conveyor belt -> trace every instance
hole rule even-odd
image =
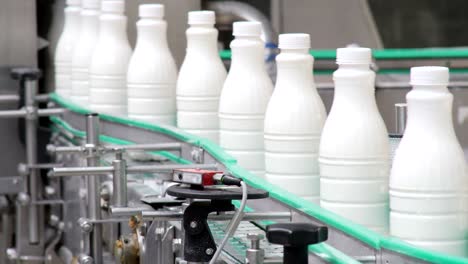
[[[242,179],[252,187],[263,189],[270,192],[270,198],[255,202],[250,202],[249,206],[256,211],[291,211],[293,221],[302,221],[326,224],[329,228],[329,239],[326,243],[311,247],[314,256],[320,259],[322,263],[353,263],[353,259],[368,263],[398,264],[403,263],[468,263],[468,259],[450,256],[425,250],[408,244],[400,240],[384,236],[368,230],[289,193],[277,186],[272,185],[250,173],[236,164],[235,159],[230,156],[213,143],[207,140],[199,138],[172,127],[158,126],[124,118],[105,115],[101,115],[101,121],[102,141],[114,144],[147,143],[159,143],[182,142],[181,152],[159,152],[175,163],[217,163],[220,170],[225,170]],[[52,100],[57,104],[70,110],[60,118],[52,117],[51,120],[57,130],[75,140],[84,136],[85,119],[83,115],[90,112],[67,101],[55,94],[51,94]]]

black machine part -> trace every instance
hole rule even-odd
[[[328,230],[326,226],[322,226],[306,223],[279,223],[267,226],[266,233],[267,238],[270,243],[283,245],[284,249],[283,264],[308,264],[308,245],[317,244],[327,240],[328,236]]]
[[[213,255],[216,251],[216,243],[215,243],[207,222],[208,214],[215,212],[221,212],[234,211],[235,209],[231,202],[233,200],[240,200],[242,197],[242,192],[239,187],[231,187],[222,186],[211,188],[204,188],[176,185],[167,188],[167,194],[179,198],[200,199],[211,200],[209,201],[193,201],[185,210],[183,216],[183,227],[185,232],[184,251],[184,260],[191,262],[208,262],[212,259]],[[261,190],[249,188],[247,198],[250,199],[259,199],[268,197],[268,192]]]

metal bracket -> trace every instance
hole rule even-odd
[[[183,217],[183,225],[185,233],[184,259],[189,262],[209,262],[216,250],[216,245],[207,222],[208,215],[212,212],[219,212],[234,211],[235,209],[230,200],[214,200],[212,201],[197,201],[192,203],[185,209]]]

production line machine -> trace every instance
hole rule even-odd
[[[431,263],[466,263],[463,259],[427,251],[365,229],[264,181],[237,165],[235,160],[213,143],[171,127],[154,125],[114,116],[94,114],[54,94],[43,96],[37,94],[37,83],[41,73],[36,69],[13,69],[12,76],[20,82],[20,101],[25,100],[22,109],[0,112],[0,118],[25,118],[26,163],[18,165],[19,176],[0,178],[1,248],[0,263],[153,263],[157,264],[180,263],[210,263],[219,256],[217,263]],[[37,145],[38,118],[49,115],[51,136],[48,147]],[[36,154],[47,151],[53,159],[48,163],[38,163]],[[40,109],[38,101],[48,101],[48,108]]]

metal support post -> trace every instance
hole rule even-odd
[[[35,115],[36,107],[35,99],[37,92],[37,80],[25,79],[25,110],[31,114],[26,115],[25,123],[26,133],[26,163],[30,166],[36,165],[37,161],[37,140],[36,136],[37,128],[37,115]],[[39,243],[39,224],[38,222],[39,218],[38,205],[35,204],[38,199],[39,192],[38,169],[30,169],[29,172],[29,182],[28,180],[30,198],[29,211],[29,241],[31,244],[35,244]]]
[[[87,154],[87,166],[91,167],[95,167],[99,165],[99,156],[96,155],[95,151],[99,144],[99,116],[96,114],[91,114],[87,116],[86,123],[87,124],[86,131],[86,142],[88,146],[95,146],[89,148],[89,152]],[[93,176],[89,176],[87,179],[88,217],[93,220],[100,220],[101,218],[100,196],[99,189],[100,184],[99,177]],[[102,264],[102,226],[96,225],[92,231],[91,236],[91,254],[95,264]]]
[[[405,129],[407,116],[407,105],[403,103],[399,104],[395,104],[395,111],[396,129],[396,133],[399,134],[403,134]]]
[[[126,162],[123,158],[123,153],[120,151],[116,153],[115,161],[114,159],[112,163],[113,165],[113,207],[127,207],[127,179]]]

